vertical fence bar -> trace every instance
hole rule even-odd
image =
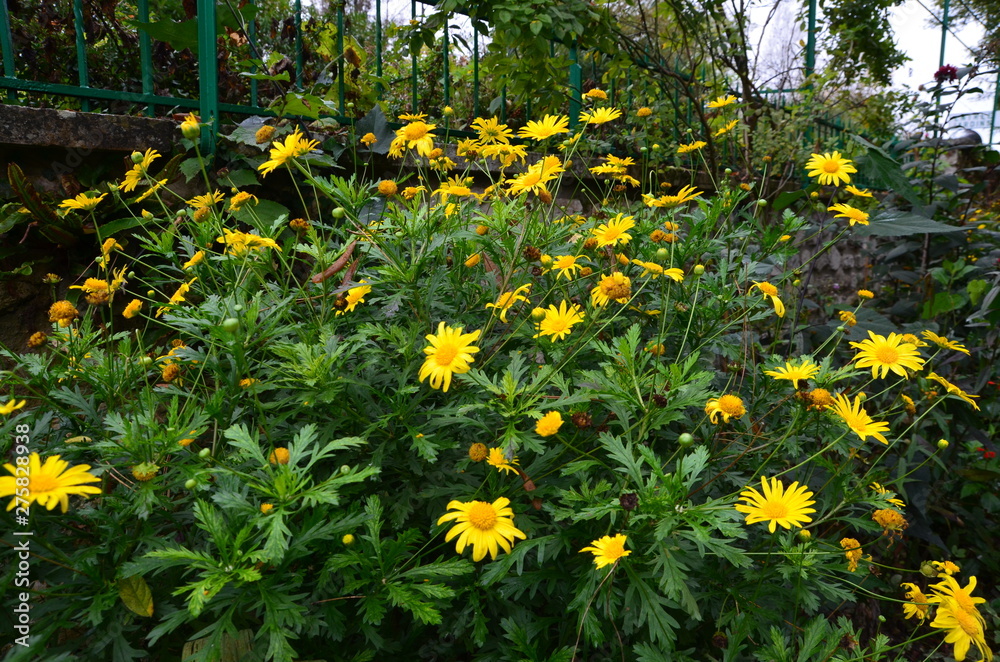
[[[996,86],[990,120],[990,124],[989,145],[992,147],[994,140],[995,121],[998,107],[1000,104],[1000,71],[998,71]]]
[[[250,48],[251,59],[255,59],[259,52],[257,45],[256,22],[254,16],[248,23],[248,37]],[[257,79],[250,79],[250,103],[252,107],[257,108],[259,99],[259,85]],[[256,64],[251,66],[251,73],[257,73],[258,70]],[[257,6],[252,1],[250,5]]]
[[[445,18],[442,40],[443,74],[443,88],[444,106],[450,105],[450,78],[449,55],[449,33],[448,35],[450,17]]]
[[[418,87],[417,83],[418,73],[418,57],[420,49],[419,45],[415,48],[411,41],[411,55],[412,63],[411,86],[411,113],[417,114],[418,110]],[[411,0],[411,20],[416,21],[417,12],[416,11],[416,0]]]
[[[7,8],[7,0],[0,0],[0,51],[2,51],[3,72],[5,77],[12,78],[16,78],[16,70],[13,49],[9,14]],[[13,103],[16,97],[14,91],[7,89],[6,99],[8,103]]]
[[[943,5],[943,11],[941,21],[941,37],[939,63],[939,68],[945,65],[945,52],[949,20],[950,0],[944,0]]]
[[[143,94],[153,95],[154,89],[151,54],[151,40],[149,35],[144,31],[140,29],[139,34],[141,79]],[[149,0],[138,0],[137,8],[139,22],[149,23]],[[145,110],[145,114],[150,117],[155,116],[155,105],[147,104]]]
[[[294,12],[295,45],[296,57],[295,61],[296,87],[302,90],[302,75],[304,67],[304,59],[302,35],[302,7],[301,0],[295,0]],[[342,49],[339,57],[343,56]]]
[[[479,69],[479,53],[478,32],[473,25],[473,113],[475,117],[480,117],[480,92]]]
[[[376,85],[376,93],[379,100],[383,99],[384,91],[384,87],[382,83],[383,71],[383,55],[382,36],[381,13],[381,0],[375,0],[375,9],[376,23],[375,28],[376,50],[376,74],[377,78]]]
[[[83,19],[82,4],[82,0],[74,0],[73,4],[77,63],[79,86],[84,88],[89,87],[89,79],[86,56],[85,28]],[[81,109],[88,112],[90,108],[89,100],[84,97],[81,102]]]
[[[346,69],[347,62],[345,56],[344,25],[344,3],[338,5],[336,14],[337,28],[338,68],[339,73],[338,80],[338,111],[341,116],[345,115],[346,78],[347,74]]]
[[[204,155],[214,153],[219,119],[219,109],[216,27],[216,9],[215,0],[197,0],[198,53],[200,118],[203,123],[210,122],[211,130],[203,130],[201,134],[201,149]]]
[[[807,24],[807,41],[805,57],[805,76],[808,85],[808,79],[815,73],[816,42],[817,0],[809,0]]]
[[[579,58],[578,45],[575,39],[570,46],[569,54],[571,63],[569,69],[570,100],[569,107],[569,123],[571,130],[576,128],[582,107],[582,69],[579,63]]]

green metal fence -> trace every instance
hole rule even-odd
[[[245,96],[236,99],[220,96],[219,33],[217,22],[221,11],[227,21],[240,23],[238,31],[246,40],[253,60],[264,60],[260,27],[253,12],[237,13],[227,1],[196,0],[197,89],[175,95],[157,93],[154,53],[155,40],[148,29],[139,29],[134,37],[138,45],[138,89],[114,89],[94,84],[90,75],[87,50],[94,45],[87,40],[85,15],[98,9],[93,0],[62,0],[72,6],[72,38],[74,42],[75,83],[55,83],[34,79],[20,59],[12,36],[8,0],[0,0],[0,44],[3,66],[0,89],[6,91],[7,103],[17,103],[19,92],[77,98],[85,111],[100,103],[132,104],[134,110],[152,116],[175,110],[196,112],[202,120],[217,127],[222,116],[275,115],[274,111],[261,105],[261,81],[250,75]],[[408,77],[388,81],[387,69],[401,70],[399,62],[387,67],[384,14],[388,0],[374,0],[374,90],[378,101],[392,95],[398,100],[408,97],[409,112],[416,112],[431,99],[420,99],[420,83],[426,72],[421,71],[420,47],[410,47]],[[676,120],[670,127],[677,143],[685,139],[680,127],[694,120],[694,104],[677,83],[672,89],[652,86],[647,75],[641,83],[632,80],[631,72],[606,81],[612,102],[631,105],[636,99],[658,99],[670,105]],[[599,58],[580,51],[576,44],[550,43],[550,52],[564,54],[569,64],[565,81],[556,81],[565,91],[565,101],[571,123],[575,124],[582,109],[585,76],[596,85],[603,84]],[[350,124],[357,116],[348,103],[349,86],[344,56],[350,35],[351,16],[345,13],[344,3],[339,3],[328,19],[336,26],[335,46],[337,73],[324,115]],[[294,0],[286,22],[292,29],[290,56],[296,84],[300,84],[307,72],[302,0]],[[452,67],[456,53],[447,27],[437,42],[441,67],[440,76],[434,78],[440,92],[433,100],[443,106],[452,103],[455,82]],[[480,78],[481,47],[479,34],[474,29],[468,54],[471,67],[471,116],[490,114],[482,97],[490,84]],[[819,119],[810,140],[842,137],[845,128],[830,120]],[[150,0],[135,0],[135,20],[149,26],[151,14]],[[493,90],[500,100],[497,114],[506,123],[508,107],[507,90]],[[206,131],[203,135],[202,149],[209,153],[215,146],[215,135]],[[519,100],[526,116],[531,116],[532,98]],[[410,17],[418,20],[418,0],[410,0]],[[692,80],[714,74],[704,71],[691,73]],[[246,74],[265,74],[255,64]],[[246,5],[255,9],[253,0]]]

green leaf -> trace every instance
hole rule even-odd
[[[239,188],[250,186],[259,185],[260,183],[256,175],[255,171],[248,169],[241,169],[229,173],[226,177],[221,179],[220,182],[232,187]]]
[[[801,189],[796,191],[787,191],[782,193],[777,196],[773,204],[773,209],[780,211],[786,208],[799,199],[806,196],[806,191]]]
[[[979,305],[985,292],[989,289],[989,284],[987,281],[980,279],[973,279],[968,282],[966,286],[966,290],[969,294],[970,300],[973,305]]]
[[[957,293],[943,292],[939,292],[934,295],[933,299],[925,302],[922,314],[923,319],[931,319],[939,314],[946,313],[959,308],[963,306],[966,301],[965,297]]]
[[[133,21],[132,25],[157,40],[169,43],[174,49],[180,51],[188,48],[196,57],[199,53],[198,34],[198,19],[192,19],[181,22],[169,20],[150,22]],[[229,3],[224,3],[216,7],[216,34],[225,27],[235,28],[244,26],[255,17],[259,10],[252,4],[248,3],[234,13]]]
[[[257,204],[247,203],[237,211],[233,213],[233,217],[242,222],[257,226],[259,222],[265,227],[269,226],[277,219],[283,216],[287,216],[290,212],[288,208],[281,204],[270,200],[261,200]]]
[[[119,596],[127,608],[140,616],[151,617],[154,612],[154,606],[151,591],[147,583],[141,575],[136,575],[118,580],[117,584]]]
[[[142,226],[146,220],[141,217],[132,217],[119,219],[100,225],[101,237],[107,237],[132,228]]]
[[[854,227],[855,232],[862,236],[904,236],[927,233],[943,233],[961,231],[962,228],[944,224],[914,213],[895,210],[880,213],[870,219],[870,224],[866,226],[859,225]]]
[[[185,177],[187,182],[189,182],[195,177],[200,174],[202,166],[202,162],[200,158],[195,157],[184,160],[180,165],[180,171]]]
[[[868,148],[867,154],[858,159],[859,168],[859,174],[880,184],[882,188],[893,191],[900,195],[916,207],[923,205],[917,192],[912,186],[901,165],[885,151],[857,135],[852,135],[852,139]]]

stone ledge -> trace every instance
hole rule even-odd
[[[0,125],[5,129],[0,137],[0,145],[68,148],[72,149],[129,152],[153,148],[163,153],[170,153],[176,140],[177,124],[172,120],[4,105],[0,105]]]

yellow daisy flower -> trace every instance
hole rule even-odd
[[[616,119],[622,115],[621,110],[609,107],[601,107],[593,110],[582,112],[578,120],[582,123],[598,125],[603,124]]]
[[[705,412],[709,417],[712,424],[719,424],[718,416],[722,416],[723,422],[728,423],[731,418],[741,418],[746,412],[742,399],[738,396],[730,394],[725,394],[718,398],[712,398],[706,403]]]
[[[481,330],[466,334],[462,333],[463,327],[449,327],[442,320],[439,324],[437,335],[431,334],[424,336],[430,344],[423,351],[427,355],[419,373],[419,383],[429,377],[430,387],[436,389],[441,388],[445,393],[450,389],[452,374],[464,374],[470,370],[470,365],[474,360],[473,354],[481,350],[471,344],[479,338]]]
[[[849,219],[850,227],[856,224],[869,225],[869,214],[848,204],[839,203],[828,207],[828,211],[835,211],[840,213],[835,214],[835,218],[844,218]]]
[[[623,534],[617,534],[614,536],[604,536],[591,542],[590,546],[581,549],[580,553],[591,552],[594,556],[594,561],[598,570],[608,565],[615,564],[618,560],[631,554],[631,551],[626,551],[624,547],[627,537]]]
[[[775,314],[779,317],[783,317],[786,311],[784,304],[779,298],[777,288],[769,282],[758,282],[754,281],[750,289],[758,289],[764,297],[770,299],[775,310]]]
[[[95,197],[92,197],[85,193],[81,193],[74,198],[63,200],[58,207],[68,209],[73,209],[87,211],[93,210],[107,195],[106,193]]]
[[[677,154],[684,154],[699,150],[707,145],[707,142],[703,141],[696,141],[689,144],[680,144],[677,150]]]
[[[842,158],[840,152],[836,151],[831,153],[813,154],[806,165],[808,177],[817,177],[820,185],[830,185],[837,186],[841,181],[845,184],[850,183],[850,174],[858,172],[850,160]]]
[[[512,306],[518,302],[529,302],[528,298],[522,295],[529,293],[531,288],[531,283],[521,286],[510,292],[505,292],[500,295],[495,303],[489,303],[484,307],[498,309],[500,312],[499,316],[502,322],[507,323],[507,313]]]
[[[932,372],[927,377],[943,386],[944,386],[948,394],[957,396],[970,404],[978,411],[980,409],[978,405],[973,399],[981,396],[967,393],[958,387],[936,373]]]
[[[34,452],[29,455],[27,493],[20,495],[21,505],[26,500],[28,504],[35,503],[52,511],[59,504],[63,513],[68,511],[70,495],[86,496],[90,494],[100,494],[102,490],[96,486],[85,484],[99,482],[99,478],[89,473],[91,467],[87,465],[72,466],[58,455],[47,457],[43,464],[38,453]],[[12,463],[2,465],[12,475],[0,477],[0,497],[12,496],[18,493],[17,477],[19,473]],[[19,498],[10,500],[7,510],[12,510],[19,504]]]
[[[861,400],[860,396],[855,397],[853,405],[848,397],[842,394],[837,394],[832,410],[864,441],[870,436],[885,444],[889,444],[882,432],[889,432],[889,425],[885,422],[875,422],[861,406]]]
[[[506,124],[501,124],[495,116],[489,119],[478,118],[473,121],[471,125],[472,130],[476,131],[479,137],[478,141],[480,145],[499,144],[509,144],[510,140],[514,135],[512,130],[510,130]]]
[[[602,275],[599,283],[591,292],[591,300],[593,305],[598,306],[605,306],[612,300],[622,304],[627,303],[631,295],[631,283],[630,279],[619,272],[615,272],[610,275]]]
[[[561,415],[558,411],[549,411],[540,419],[536,422],[535,431],[539,436],[546,437],[556,434],[564,422]]]
[[[747,515],[745,524],[753,524],[759,522],[767,522],[770,533],[775,532],[777,524],[788,530],[793,526],[801,528],[803,523],[811,521],[810,513],[816,513],[815,509],[809,507],[816,502],[810,498],[814,495],[804,485],[800,486],[798,482],[793,482],[786,491],[782,482],[777,477],[769,479],[761,476],[761,492],[748,486],[741,494],[739,499],[746,503],[736,505],[734,509]]]
[[[619,242],[624,245],[628,243],[632,237],[627,231],[635,226],[635,222],[633,216],[624,216],[621,212],[604,224],[599,225],[596,229],[592,229],[591,232],[598,240],[598,247],[611,246],[616,246]]]
[[[515,456],[508,461],[503,450],[499,448],[490,448],[486,459],[488,464],[496,468],[502,472],[517,473],[517,469],[512,465],[518,464],[518,460]]]
[[[954,350],[970,355],[970,351],[965,346],[958,342],[950,340],[946,337],[940,336],[928,330],[921,331],[921,335],[926,339],[936,344],[940,347]]]
[[[509,499],[501,497],[492,503],[473,501],[467,503],[454,500],[447,505],[449,512],[439,518],[436,524],[454,520],[455,524],[446,535],[445,540],[449,541],[458,536],[456,551],[460,555],[469,544],[473,546],[473,561],[483,560],[487,553],[495,560],[499,547],[509,553],[516,538],[526,539],[526,535],[514,526],[512,510],[509,506]]]
[[[317,149],[319,145],[318,141],[305,139],[301,131],[297,130],[285,137],[285,142],[275,141],[270,150],[270,159],[258,166],[258,170],[265,176],[296,158],[306,155]]]
[[[878,377],[884,378],[891,371],[904,378],[908,378],[907,369],[916,372],[921,370],[925,362],[919,355],[918,349],[913,345],[902,341],[900,334],[892,333],[887,337],[876,334],[869,330],[869,338],[860,342],[850,342],[851,346],[859,350],[858,354],[853,360],[858,369],[872,368],[873,378]]]
[[[568,124],[570,119],[565,116],[549,115],[545,115],[541,121],[528,121],[525,126],[518,131],[518,136],[524,138],[529,138],[538,141],[544,140],[555,135],[569,132]]]
[[[772,370],[764,371],[765,375],[770,376],[777,380],[790,380],[795,388],[803,388],[807,385],[804,382],[813,378],[820,370],[820,366],[807,359],[803,359],[801,364],[796,366],[786,360],[784,367],[777,367]]]
[[[583,321],[584,314],[580,305],[572,304],[572,308],[565,300],[560,303],[558,308],[553,304],[545,311],[544,316],[536,325],[537,332],[532,338],[550,336],[553,342],[563,339],[571,332],[573,325]]]
[[[352,312],[359,303],[364,303],[365,297],[372,291],[372,287],[366,284],[366,280],[362,279],[359,285],[349,289],[345,298],[345,304],[343,308],[337,310],[335,314],[338,316],[348,312]]]
[[[707,103],[707,108],[714,109],[721,108],[737,102],[739,100],[733,95],[726,96],[719,96],[713,101]]]

